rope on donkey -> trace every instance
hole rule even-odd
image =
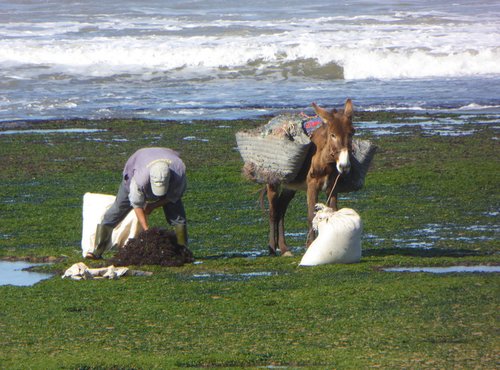
[[[338,180],[339,179],[341,174],[339,172],[336,178],[332,188],[326,202],[327,206],[329,206],[329,202],[333,194],[335,188],[337,184]]]
[[[341,175],[339,172],[336,178],[332,188],[327,199],[326,205],[329,206],[329,202],[333,194],[334,190]],[[307,235],[307,239],[309,239],[310,236],[313,231],[314,230],[310,229]]]

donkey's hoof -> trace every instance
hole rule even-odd
[[[276,256],[276,249],[275,249],[270,246],[268,246],[269,255],[272,256]]]
[[[285,252],[280,255],[283,257],[292,257],[294,256],[292,252],[288,251]]]

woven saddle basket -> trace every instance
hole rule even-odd
[[[263,184],[268,183],[289,183],[294,181],[302,167],[312,145],[306,129],[315,126],[319,127],[322,123],[316,118],[306,118],[298,114],[283,114],[272,119],[265,125],[250,131],[241,131],[236,134],[237,147],[244,162],[243,171],[244,177],[251,181]],[[348,175],[342,176],[337,185],[338,192],[348,192],[360,190],[363,186],[366,175],[376,150],[375,146],[368,141],[353,139],[353,152],[350,157],[351,163],[351,170]]]

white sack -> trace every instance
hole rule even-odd
[[[152,272],[147,271],[131,270],[127,267],[116,267],[112,265],[107,267],[97,268],[89,268],[84,262],[76,263],[66,270],[62,277],[63,278],[69,278],[75,280],[109,279],[117,279],[123,276],[151,276]]]
[[[66,270],[62,278],[70,278],[74,280],[80,280],[103,279],[117,279],[122,276],[126,275],[129,270],[127,267],[116,267],[112,265],[107,267],[90,269],[84,263],[80,262],[73,265]]]
[[[97,224],[101,223],[105,213],[111,206],[115,200],[115,196],[106,194],[86,193],[83,198],[83,218],[82,237],[81,244],[83,258],[89,252],[93,253],[95,250],[95,236]],[[109,249],[116,246],[121,247],[125,245],[129,238],[136,238],[142,229],[135,214],[132,210],[121,223],[114,228],[112,236],[111,243],[106,249]]]
[[[313,221],[313,228],[318,231],[318,236],[309,247],[303,257],[300,263],[301,266],[310,266],[334,263],[355,263],[360,261],[361,257],[361,245],[362,223],[360,216],[353,209],[345,208],[335,212],[332,208],[319,204],[315,206],[318,210]]]

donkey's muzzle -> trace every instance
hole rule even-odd
[[[346,165],[342,166],[338,165],[337,168],[338,172],[343,175],[346,174],[348,174],[350,171],[350,167],[351,169],[350,165]]]
[[[349,158],[349,153],[348,149],[343,149],[342,151],[341,149],[336,165],[338,173],[342,174],[346,174],[349,173],[351,166]]]

